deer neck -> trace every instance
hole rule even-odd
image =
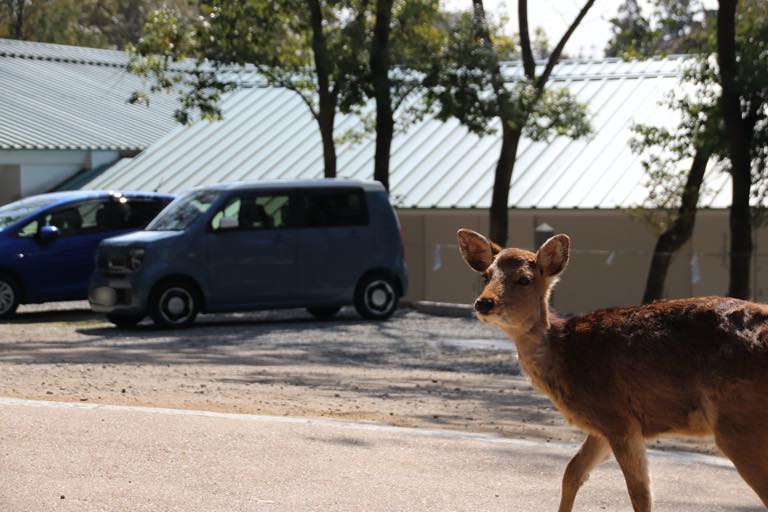
[[[502,328],[512,339],[516,345],[519,361],[523,370],[531,379],[534,386],[552,397],[555,390],[554,376],[558,374],[557,369],[560,359],[554,347],[550,342],[551,333],[562,321],[549,308],[545,297],[541,304],[539,311],[521,324]]]

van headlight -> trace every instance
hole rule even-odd
[[[130,271],[135,271],[139,270],[142,266],[145,253],[145,249],[130,249],[128,255],[128,267]]]

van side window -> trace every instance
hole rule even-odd
[[[166,207],[169,201],[152,199],[129,199],[127,206],[127,213],[125,219],[125,227],[130,229],[143,228],[153,219],[157,216],[157,214]]]
[[[311,190],[306,193],[305,223],[306,227],[332,227],[368,225],[368,214],[364,191],[357,189],[341,189],[337,190]]]
[[[274,195],[246,195],[234,198],[227,202],[225,206],[214,215],[211,222],[211,227],[214,231],[235,229],[242,230],[271,229],[293,227],[292,219],[293,203],[292,196],[285,194],[276,194]]]

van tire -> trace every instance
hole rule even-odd
[[[117,314],[111,313],[106,315],[107,320],[113,324],[117,327],[126,329],[135,327],[144,317],[144,315]]]
[[[180,328],[187,327],[193,323],[200,309],[201,302],[197,289],[183,280],[168,280],[156,285],[150,297],[149,304],[149,315],[157,326],[163,328]]]
[[[393,278],[381,273],[373,273],[363,276],[359,281],[355,291],[354,300],[354,306],[359,315],[367,319],[376,320],[385,320],[392,316],[398,305],[398,288],[397,283]]]
[[[307,311],[316,318],[322,320],[326,320],[331,318],[337,314],[340,310],[342,306],[326,306],[322,307],[308,307]]]
[[[4,319],[11,318],[15,313],[20,301],[21,288],[19,284],[14,278],[9,275],[4,273],[0,273],[0,319]]]

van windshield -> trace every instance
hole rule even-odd
[[[183,195],[174,201],[159,214],[146,228],[146,230],[155,231],[182,231],[186,229],[198,218],[207,211],[220,195],[220,191],[193,191]]]
[[[16,201],[0,207],[0,231],[14,223],[31,215],[37,211],[54,203],[58,199],[49,197],[35,197]]]

